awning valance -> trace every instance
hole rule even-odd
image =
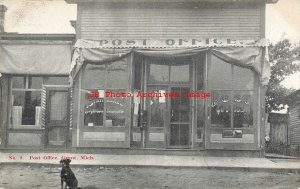
[[[51,41],[47,42],[27,41],[0,41],[0,73],[11,74],[26,74],[49,75],[68,75],[70,70],[70,65],[72,48],[72,44],[67,42],[55,42]]]
[[[146,56],[159,57],[169,57],[190,56],[198,54],[202,52],[210,52],[214,55],[226,62],[239,66],[251,69],[260,75],[262,84],[266,85],[270,77],[270,66],[267,57],[266,46],[263,40],[253,43],[253,45],[249,44],[243,46],[225,45],[220,46],[216,45],[212,46],[195,47],[175,48],[141,48],[136,47],[126,48],[106,48],[98,45],[103,42],[88,40],[83,40],[79,39],[75,45],[70,74],[72,78],[75,78],[84,63],[103,64],[111,62],[119,59],[129,55],[132,53],[135,53]]]

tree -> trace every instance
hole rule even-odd
[[[285,96],[291,93],[295,89],[288,89],[280,84],[286,77],[300,70],[300,64],[299,66],[300,56],[300,45],[293,45],[289,40],[285,39],[285,40],[280,41],[274,45],[272,43],[269,47],[269,55],[271,67],[271,77],[267,87],[266,96],[265,98],[266,102],[266,112],[268,113],[274,110],[279,110],[283,109],[284,99]]]

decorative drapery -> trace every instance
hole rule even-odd
[[[68,75],[70,70],[71,53],[72,51],[71,43],[61,42],[44,42],[22,41],[0,41],[0,73],[11,74],[26,74],[49,75]]]
[[[268,61],[266,44],[261,40],[252,44],[227,45],[216,45],[218,44],[192,47],[178,48],[149,48],[132,46],[119,48],[105,48],[99,45],[99,41],[85,40],[78,40],[76,44],[75,44],[70,73],[71,78],[75,78],[78,73],[82,67],[84,63],[100,64],[104,64],[115,61],[124,57],[128,56],[133,53],[136,53],[144,56],[159,57],[169,57],[192,56],[204,52],[211,52],[215,56],[219,58],[228,63],[236,65],[242,67],[251,69],[261,76],[261,83],[266,86],[270,77],[270,65]]]

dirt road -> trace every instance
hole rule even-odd
[[[219,189],[223,188],[238,189],[252,189],[256,188],[277,189],[281,188],[290,189],[297,189],[300,185],[300,175],[292,173],[283,173],[281,174],[265,172],[254,172],[231,170],[219,170],[179,168],[156,168],[116,167],[107,167],[95,166],[90,168],[78,167],[71,167],[79,182],[79,186],[84,189],[97,189],[110,188],[114,189],[133,188],[172,188]],[[0,189],[60,189],[60,167],[33,165],[0,165]]]

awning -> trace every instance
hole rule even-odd
[[[21,41],[0,41],[0,73],[11,74],[27,74],[50,75],[68,75],[70,70],[71,53],[72,49],[72,44],[68,42],[60,41]]]
[[[187,40],[181,41],[177,39],[172,41],[160,40],[147,40],[146,42],[142,40],[126,40],[128,41],[120,40],[106,40],[96,41],[79,39],[74,46],[74,51],[70,73],[71,78],[75,78],[84,63],[103,64],[111,62],[125,57],[133,53],[141,54],[145,56],[160,57],[169,57],[190,56],[198,54],[202,52],[209,52],[226,62],[232,64],[253,70],[261,76],[261,83],[266,86],[270,77],[270,65],[268,61],[267,44],[265,39],[258,41],[214,40],[197,40],[195,44],[193,40]]]

